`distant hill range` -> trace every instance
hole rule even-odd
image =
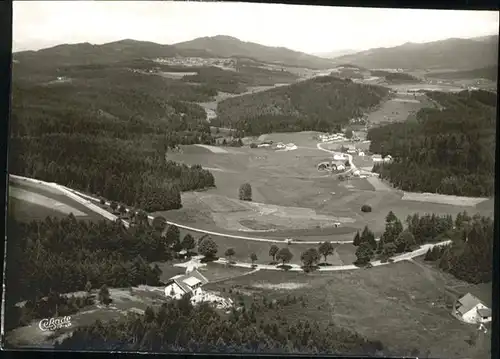
[[[205,51],[188,49],[179,49],[171,45],[163,45],[151,42],[139,41],[128,39],[99,45],[94,45],[89,43],[69,44],[60,45],[36,51],[28,51],[18,52],[13,54],[13,59],[21,65],[29,65],[34,64],[38,67],[66,66],[77,65],[110,63],[145,58],[167,57],[182,56],[193,56],[206,57],[210,55]]]
[[[174,46],[179,49],[203,50],[213,54],[213,56],[230,57],[246,57],[267,63],[274,63],[298,67],[304,67],[314,69],[327,69],[333,67],[332,61],[312,55],[292,50],[282,47],[271,47],[249,42],[245,42],[233,37],[227,36],[219,35],[211,37],[202,37],[189,41],[175,44]]]
[[[475,79],[480,78],[487,79],[493,81],[497,81],[498,71],[498,66],[489,66],[485,67],[476,69],[461,71],[453,71],[439,72],[426,74],[426,77],[445,79],[453,80],[456,79]]]
[[[315,56],[327,59],[333,59],[342,56],[353,54],[359,52],[359,50],[348,49],[344,49],[342,50],[335,50],[330,52],[314,53],[312,54]]]
[[[493,35],[484,37],[469,39],[462,39],[454,38],[438,41],[420,44],[414,43],[406,43],[399,46],[388,48],[377,48],[348,55],[337,57],[333,61],[337,63],[349,63],[369,68],[392,68],[415,69],[446,69],[467,70],[493,66],[497,66],[498,60],[498,35]]]
[[[333,67],[332,61],[281,47],[269,47],[254,43],[241,41],[233,37],[224,36],[198,38],[193,40],[172,45],[163,45],[152,42],[138,41],[129,39],[98,45],[88,43],[72,44],[65,44],[36,51],[26,51],[14,53],[14,60],[21,64],[36,63],[36,67],[45,66],[55,66],[77,65],[97,63],[106,63],[144,58],[169,57],[179,56],[184,57],[220,57],[224,58],[233,57],[249,58],[259,62],[281,64],[286,66],[303,67],[314,69],[327,69]]]
[[[303,67],[313,69],[329,69],[341,64],[349,64],[369,68],[439,69],[469,70],[498,65],[498,36],[491,36],[472,39],[451,39],[421,44],[408,43],[393,48],[378,48],[328,59],[280,47],[271,47],[249,42],[245,42],[233,37],[220,35],[211,37],[204,37],[172,45],[164,45],[151,42],[132,40],[128,39],[95,46],[89,43],[65,44],[41,50],[17,52],[13,54],[14,61],[22,66],[33,66],[37,68],[105,63],[162,57],[235,57],[252,59],[258,62],[279,64],[292,67]]]

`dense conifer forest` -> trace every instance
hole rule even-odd
[[[452,240],[452,244],[441,247],[435,247],[427,252],[424,260],[436,262],[441,269],[452,274],[459,279],[472,283],[487,283],[492,281],[493,267],[493,252],[494,230],[494,222],[492,218],[484,217],[477,215],[471,217],[465,212],[460,214],[456,217],[455,224],[455,230],[451,232],[449,236]]]
[[[45,82],[35,80],[22,71],[18,74],[14,71],[9,168],[11,173],[55,182],[151,211],[179,208],[181,204],[179,192],[215,186],[213,175],[199,166],[188,167],[168,160],[168,152],[179,144],[205,143],[210,145],[213,141],[203,108],[189,101],[207,101],[213,93],[202,87],[188,85],[181,82],[137,73],[119,67],[115,69],[104,66],[91,65],[65,69],[63,73],[71,77]]]
[[[417,113],[417,120],[391,124],[382,127],[369,129],[368,139],[371,140],[370,151],[384,155],[389,154],[395,159],[392,163],[375,166],[374,170],[401,190],[437,193],[465,196],[491,196],[494,192],[495,137],[496,125],[496,94],[484,91],[464,91],[456,94],[435,92],[430,92],[426,94],[441,107],[437,109],[424,108]]]
[[[124,320],[104,324],[100,322],[77,329],[71,337],[64,340],[55,348],[65,350],[120,350],[166,352],[265,353],[363,355],[387,354],[388,352],[379,341],[368,340],[355,332],[338,327],[332,322],[328,325],[321,325],[313,321],[292,319],[280,314],[283,307],[294,306],[298,311],[308,304],[293,297],[273,303],[264,297],[254,297],[250,304],[242,302],[240,310],[233,308],[229,314],[222,314],[205,303],[193,307],[187,297],[180,300],[168,302],[156,310],[148,308],[143,316],[131,315]]]
[[[183,77],[183,81],[194,83],[203,84],[219,91],[231,93],[242,93],[248,90],[249,86],[271,86],[277,83],[291,83],[297,80],[298,77],[286,71],[273,71],[253,66],[237,66],[237,71],[225,70],[215,67],[209,67],[201,68],[196,70],[197,74]]]
[[[43,221],[34,221],[30,223],[22,223],[9,217],[8,232],[9,240],[7,246],[8,257],[6,263],[7,318],[7,326],[11,328],[27,323],[33,317],[40,318],[43,313],[55,314],[56,308],[40,299],[46,296],[60,297],[60,293],[67,293],[84,290],[88,282],[94,288],[99,288],[104,285],[111,287],[127,287],[141,284],[160,285],[159,277],[162,273],[157,266],[151,267],[150,262],[172,259],[172,253],[158,229],[143,221],[127,230],[121,223],[105,221],[94,223],[78,220],[71,215],[64,219],[48,218]],[[37,310],[23,311],[13,306],[17,301],[29,300]]]
[[[345,80],[332,76],[325,76],[297,83],[290,86],[277,88],[263,92],[227,99],[218,104],[218,117],[213,121],[213,125],[232,128],[243,132],[247,135],[257,135],[273,132],[322,131],[338,130],[344,125],[348,124],[350,119],[361,116],[366,111],[379,103],[383,97],[388,95],[388,89],[382,87],[356,84],[349,80]]]
[[[374,260],[379,259],[384,262],[388,261],[392,257],[399,254],[412,251],[427,243],[435,243],[450,240],[452,243],[434,247],[425,254],[425,261],[435,261],[441,270],[451,273],[457,278],[473,284],[490,282],[492,278],[492,272],[494,229],[493,219],[476,214],[472,216],[465,212],[459,213],[454,220],[451,215],[439,216],[432,214],[421,215],[417,213],[408,216],[405,221],[406,228],[401,220],[391,211],[386,217],[385,230],[378,243],[375,239],[374,233],[366,226],[362,232],[355,235],[353,243],[357,248],[356,253],[357,259],[356,264],[365,265]]]

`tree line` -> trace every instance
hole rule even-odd
[[[287,71],[273,71],[253,66],[246,65],[242,63],[238,62],[236,66],[236,71],[225,70],[215,66],[207,67],[195,68],[196,74],[185,76],[181,80],[188,82],[200,84],[204,84],[219,91],[238,94],[247,91],[249,86],[271,86],[277,83],[289,83],[295,81],[298,77]]]
[[[101,221],[96,223],[85,221],[78,221],[72,214],[65,218],[59,219],[48,217],[43,221],[33,221],[25,224],[9,216],[7,231],[8,238],[15,239],[7,242],[8,257],[6,261],[6,286],[7,314],[13,313],[14,318],[9,317],[10,327],[19,325],[20,318],[15,316],[20,312],[13,306],[17,301],[30,300],[36,306],[46,295],[73,292],[82,290],[91,282],[91,288],[100,288],[103,284],[112,287],[127,287],[142,284],[159,285],[161,272],[158,266],[150,266],[150,262],[170,260],[173,254],[158,227],[151,226],[145,221],[137,220],[131,228],[125,229],[120,222]]]
[[[442,107],[438,109],[421,109],[417,114],[417,120],[391,124],[382,127],[369,129],[367,137],[370,141],[370,151],[384,155],[391,154],[394,159],[391,163],[375,164],[374,171],[380,174],[381,178],[387,179],[401,190],[437,193],[464,196],[491,196],[494,192],[495,134],[496,128],[496,95],[486,91],[464,91],[456,94],[435,92],[428,92],[427,96]]]
[[[23,81],[14,84],[11,125],[11,148],[9,161],[11,173],[51,181],[151,211],[174,209],[181,206],[179,192],[215,186],[213,175],[199,166],[185,166],[167,160],[164,154],[181,144],[214,143],[203,109],[190,101],[210,99],[202,90],[185,89],[195,87],[155,76],[147,76],[120,69],[98,68],[71,71],[71,81],[58,84],[45,84]]]
[[[340,79],[333,76],[323,76],[291,85],[257,93],[227,99],[218,103],[218,115],[213,124],[220,127],[232,128],[242,132],[246,135],[259,135],[263,133],[312,130],[327,132],[340,129],[344,125],[348,124],[351,118],[361,116],[363,112],[368,110],[379,103],[383,97],[388,94],[388,89],[376,86],[356,84],[349,80]]]
[[[283,314],[284,309],[299,311],[307,305],[307,301],[291,297],[272,301],[264,297],[253,297],[249,303],[240,298],[237,307],[232,308],[229,314],[223,315],[207,303],[202,303],[194,307],[187,296],[179,300],[166,302],[159,309],[147,308],[143,316],[131,315],[124,319],[107,323],[98,321],[94,324],[76,329],[72,336],[63,341],[55,347],[62,350],[119,350],[170,352],[264,353],[281,353],[374,355],[389,352],[380,341],[371,340],[351,330],[339,327],[332,322],[321,324],[315,321],[293,318]]]
[[[472,217],[465,211],[458,214],[455,219],[450,215],[439,216],[434,214],[420,215],[416,213],[406,218],[406,229],[401,221],[391,210],[386,217],[385,229],[379,240],[375,239],[374,233],[366,226],[361,233],[357,232],[352,243],[356,246],[356,265],[366,265],[373,260],[390,261],[393,256],[418,249],[423,244],[441,242],[451,240],[450,244],[435,246],[426,253],[425,260],[437,262],[439,268],[452,274],[459,279],[472,283],[480,283],[492,281],[492,271],[494,227],[493,219],[476,214]]]
[[[493,271],[492,263],[493,259],[494,223],[491,218],[478,215],[471,216],[464,212],[458,215],[456,221],[456,229],[450,236],[452,240],[451,244],[430,249],[425,256],[426,261],[436,262],[439,268],[454,275],[457,278],[474,284],[491,282]]]
[[[6,262],[7,320],[9,329],[28,324],[33,319],[75,313],[81,308],[92,304],[94,299],[90,292],[99,288],[105,298],[110,295],[104,295],[108,287],[129,287],[144,284],[155,286],[161,285],[160,277],[161,271],[157,265],[151,266],[152,262],[160,262],[197,254],[195,248],[209,260],[215,260],[218,249],[214,241],[208,236],[203,236],[196,240],[190,233],[181,238],[179,227],[167,224],[165,218],[158,216],[150,222],[145,211],[131,212],[129,213],[130,227],[126,230],[119,220],[112,222],[107,221],[93,222],[78,220],[71,214],[67,217],[60,219],[49,217],[42,221],[33,221],[25,224],[9,216],[8,229],[8,236],[17,240],[7,242],[9,255]],[[83,297],[76,297],[61,293],[69,293],[84,290],[90,295]],[[27,305],[15,306],[20,301],[26,301]]]

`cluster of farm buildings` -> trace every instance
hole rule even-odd
[[[263,147],[267,148],[271,148],[272,147],[278,150],[293,150],[297,149],[297,146],[293,143],[283,144],[285,143],[280,142],[276,144],[273,143],[273,141],[265,141],[258,145],[259,148],[263,148]]]
[[[341,133],[327,134],[323,134],[319,135],[319,139],[323,142],[327,142],[344,141],[349,140],[346,138],[345,134],[340,132]],[[353,137],[349,139],[351,141],[360,141],[360,139],[355,135],[353,135]]]
[[[176,300],[181,299],[184,295],[188,295],[192,304],[197,304],[203,302],[209,302],[213,304],[218,308],[226,309],[232,306],[233,304],[232,300],[228,298],[222,298],[213,293],[202,290],[202,286],[207,285],[210,281],[196,269],[188,267],[185,274],[176,275],[167,281],[164,291],[166,298]]]

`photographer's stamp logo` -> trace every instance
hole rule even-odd
[[[64,316],[66,317],[54,318],[49,318],[43,319],[39,322],[39,326],[40,330],[45,331],[54,331],[58,329],[66,328],[71,327],[71,317],[69,316]]]

